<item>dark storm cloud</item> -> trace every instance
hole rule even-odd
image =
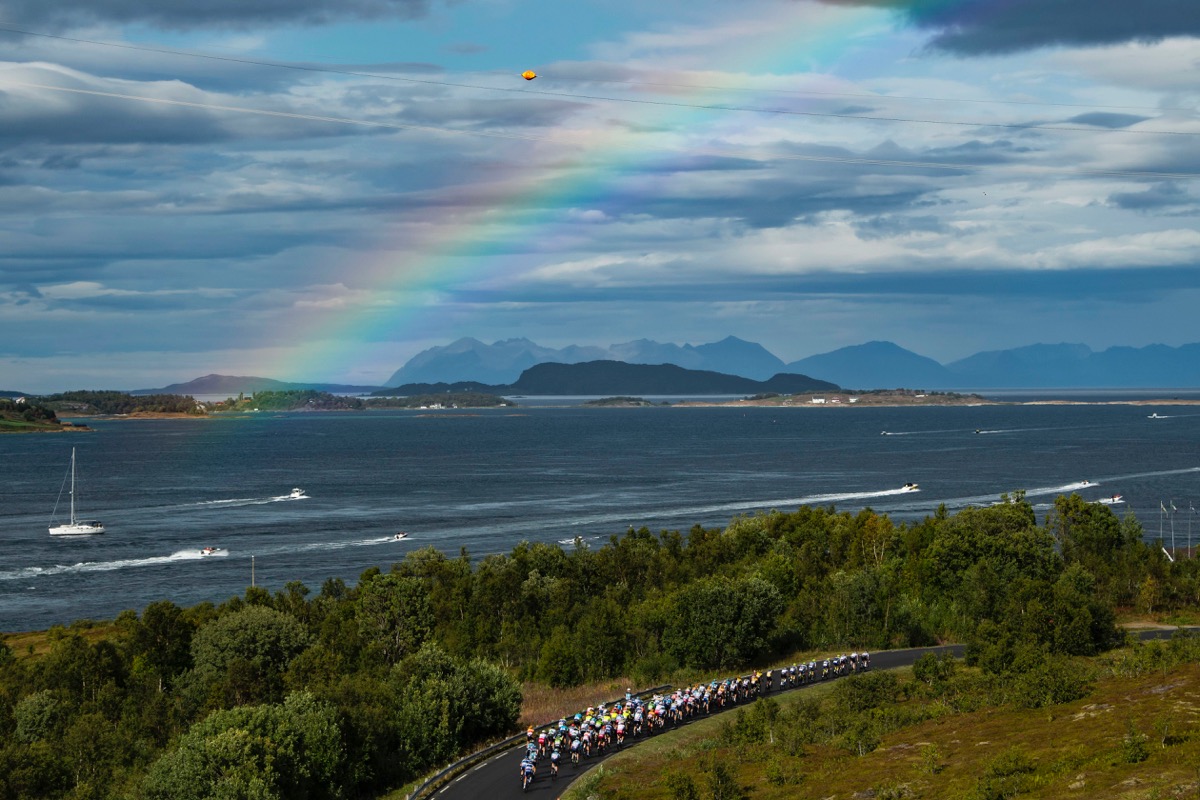
[[[728,280],[696,280],[688,283],[687,300],[699,302],[743,302],[785,300],[825,296],[854,297],[860,302],[911,302],[915,298],[926,299],[944,297],[1011,298],[1070,296],[1076,301],[1125,301],[1131,298],[1153,299],[1195,288],[1195,265],[1179,268],[1135,268],[1018,271],[998,269],[967,270],[932,264],[929,269],[878,273],[815,272],[799,275],[771,276],[731,275]],[[674,302],[680,300],[680,286],[671,280],[655,284],[648,279],[633,285],[599,285],[592,287],[551,284],[515,284],[483,289],[475,287],[454,292],[450,301],[465,303],[537,303]]]
[[[1109,112],[1091,112],[1068,118],[1068,122],[1077,123],[1112,129],[1122,129],[1150,119],[1149,117]]]
[[[0,90],[0,107],[4,108],[4,123],[0,128],[0,144],[9,143],[51,142],[56,144],[153,142],[163,144],[178,144],[221,141],[229,136],[221,122],[209,111],[179,107],[168,110],[134,102],[83,95],[68,96],[37,89],[18,92]],[[40,91],[41,97],[30,97]]]
[[[227,95],[211,94],[181,82],[139,84],[106,82],[81,75],[31,68],[7,73],[39,86],[0,87],[0,105],[5,117],[0,129],[0,147],[45,143],[57,145],[152,143],[158,145],[208,144],[236,139],[269,139],[278,141],[377,134],[385,130],[381,128],[272,114],[339,116],[336,110],[299,105],[307,101],[286,97],[248,101]],[[72,166],[68,161],[45,164],[46,168]]]
[[[663,218],[735,218],[750,228],[771,228],[784,227],[799,219],[806,219],[829,211],[848,211],[855,214],[870,214],[911,207],[924,192],[915,190],[861,193],[844,181],[812,182],[801,185],[785,180],[754,181],[734,204],[728,196],[717,193],[706,197],[693,195],[660,196],[642,199],[636,206],[636,212]],[[618,202],[611,211],[615,214],[630,210],[626,203]]]
[[[897,9],[913,26],[934,32],[931,47],[963,55],[1008,53],[1053,45],[1079,46],[1115,44],[1132,41],[1157,41],[1168,37],[1200,35],[1200,3],[1190,0],[1089,0],[964,0],[952,3],[941,0],[820,0],[835,5],[872,6]]]
[[[157,0],[153,2],[127,0],[0,0],[0,19],[11,24],[52,26],[58,29],[77,28],[99,23],[142,24],[165,29],[230,28],[246,28],[263,24],[288,24],[317,25],[351,19],[414,19],[427,16],[431,0]]]
[[[27,304],[33,300],[42,298],[43,296],[36,286],[31,283],[26,283],[14,287],[12,294],[14,295],[16,304],[21,305]]]
[[[1127,210],[1147,212],[1191,206],[1197,204],[1197,199],[1175,182],[1162,182],[1140,192],[1116,193],[1107,198],[1110,205]]]
[[[888,214],[867,217],[856,220],[853,224],[856,233],[860,239],[867,240],[888,239],[909,234],[915,232],[945,234],[952,233],[953,229],[947,225],[938,217],[930,215],[918,216],[904,216]]]

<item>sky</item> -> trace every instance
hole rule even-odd
[[[1095,348],[1200,342],[1200,4],[1183,0],[1040,0],[428,0],[0,0],[0,389],[34,392],[158,387],[211,373],[377,385],[419,351],[469,335],[487,342],[523,336],[545,346],[606,345],[638,339],[700,344],[733,335],[762,344],[786,362],[871,340],[887,340],[945,363],[980,351],[1072,341]]]

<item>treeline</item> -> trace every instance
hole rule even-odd
[[[80,390],[38,397],[38,401],[60,411],[73,411],[83,413],[110,414],[126,414],[139,412],[204,414],[193,397],[180,395],[164,394],[137,396],[115,391],[102,391]]]
[[[258,587],[217,607],[205,603],[185,610],[163,601],[116,619],[114,635],[92,643],[77,629],[54,629],[49,654],[35,657],[0,647],[0,797],[177,798],[228,796],[331,798],[369,796],[404,782],[479,741],[511,730],[519,715],[521,678],[563,686],[597,678],[630,675],[641,684],[705,670],[738,668],[801,650],[898,647],[951,639],[969,642],[971,662],[1032,692],[1072,692],[1070,655],[1098,653],[1119,641],[1114,609],[1194,605],[1200,592],[1195,561],[1168,562],[1157,548],[1144,544],[1138,523],[1075,497],[1060,498],[1042,526],[1020,496],[1004,503],[900,526],[868,510],[853,515],[815,507],[736,519],[726,530],[695,527],[688,532],[632,530],[595,549],[530,543],[477,561],[424,548],[384,572],[371,568],[354,587],[329,579],[315,597],[298,582],[273,595]]]
[[[339,395],[317,390],[288,390],[284,391],[260,391],[249,397],[230,398],[213,406],[213,411],[234,410],[243,411],[252,409],[263,411],[332,410],[360,410],[374,408],[401,408],[414,409],[434,406],[445,407],[467,407],[478,408],[512,406],[516,404],[494,395],[468,392],[422,395],[407,397],[379,397],[363,398]]]
[[[328,392],[315,390],[286,390],[284,391],[260,391],[249,397],[228,398],[225,402],[212,405],[213,411],[232,410],[288,411],[297,410],[359,410],[363,408],[363,402],[359,398],[332,394]]]
[[[37,403],[27,401],[18,403],[10,399],[0,399],[0,418],[6,419],[21,420],[28,423],[56,424],[59,422],[53,410]]]
[[[375,571],[350,592],[340,581],[329,581],[320,595],[308,600],[305,589],[294,583],[276,596],[255,588],[215,609],[210,603],[183,610],[168,602],[153,603],[140,615],[127,611],[115,621],[116,634],[91,644],[80,629],[52,629],[49,654],[22,658],[0,643],[0,798],[145,798],[149,800],[201,800],[214,797],[334,799],[373,796],[455,756],[473,744],[513,729],[522,700],[519,686],[505,670],[479,660],[454,658],[428,640],[420,620],[407,616],[405,583]]]
[[[1142,542],[1140,525],[1073,496],[1059,500],[1044,527],[1024,499],[949,515],[944,512],[907,527],[867,510],[854,515],[816,508],[737,519],[724,531],[695,527],[689,533],[630,531],[596,550],[524,543],[505,556],[489,556],[474,566],[465,554],[454,560],[432,550],[414,553],[393,572],[422,585],[429,603],[434,638],[453,654],[485,657],[523,677],[561,686],[628,673],[641,683],[656,682],[678,670],[728,669],[801,650],[848,647],[877,649],[931,644],[944,640],[980,642],[980,658],[999,669],[1019,652],[1055,655],[1096,653],[1116,641],[1114,608],[1138,605],[1152,611],[1164,602],[1194,602],[1198,583],[1193,563],[1171,565],[1157,549]]]

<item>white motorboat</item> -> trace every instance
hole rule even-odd
[[[222,548],[209,546],[202,548],[199,552],[202,557],[215,555],[222,552]]]
[[[289,495],[288,494],[288,499],[307,499],[307,496],[302,488],[293,488]]]
[[[398,532],[393,536],[393,540],[403,540],[408,538],[409,534],[406,532]]]
[[[1118,494],[1115,494],[1110,497],[1100,499],[1094,502],[1098,504],[1107,505],[1113,505],[1123,503],[1124,501],[1122,496]]]
[[[905,483],[901,490],[901,491],[910,492],[919,491],[919,486],[917,483],[913,483]]]
[[[75,480],[75,467],[76,461],[75,448],[72,448],[70,468],[70,518],[68,523],[57,525],[51,524],[48,529],[51,535],[82,535],[103,534],[105,530],[101,522],[97,520],[81,520],[76,517],[75,501],[76,497]],[[57,510],[57,500],[52,515],[52,524]],[[61,488],[58,498],[61,499]],[[67,481],[64,477],[64,486]]]

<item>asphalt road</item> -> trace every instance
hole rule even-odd
[[[538,798],[545,800],[556,798],[576,779],[617,751],[611,750],[603,756],[584,759],[578,768],[573,768],[565,758],[557,779],[551,781],[548,760],[539,761],[537,777],[527,790],[522,791],[518,768],[525,748],[521,743],[471,768],[432,796],[438,800],[504,800],[508,798]],[[887,669],[911,665],[924,654],[949,652],[958,657],[962,657],[963,645],[950,645],[937,647],[871,652],[871,670]],[[814,683],[781,691],[774,691],[770,696],[777,696],[803,690]],[[625,748],[629,748],[646,739],[627,740]],[[732,708],[747,706],[743,703],[716,713],[724,713]],[[712,714],[696,719],[708,719]],[[656,734],[656,738],[669,733]]]
[[[574,768],[565,760],[557,779],[551,781],[548,761],[539,761],[537,777],[527,790],[522,791],[518,768],[525,748],[522,742],[473,767],[431,796],[440,800],[506,800],[510,798],[536,798],[540,800],[554,800],[576,779],[617,751],[613,750],[603,756],[584,760],[578,768]],[[871,670],[888,669],[909,666],[926,653],[949,653],[962,658],[964,648],[962,644],[933,647],[871,652]],[[1135,636],[1142,640],[1168,638],[1174,633],[1173,629],[1138,631]],[[809,684],[784,691],[773,691],[770,696],[777,696],[803,690],[816,684]],[[627,740],[626,749],[647,739]],[[729,708],[745,707],[744,703]]]

